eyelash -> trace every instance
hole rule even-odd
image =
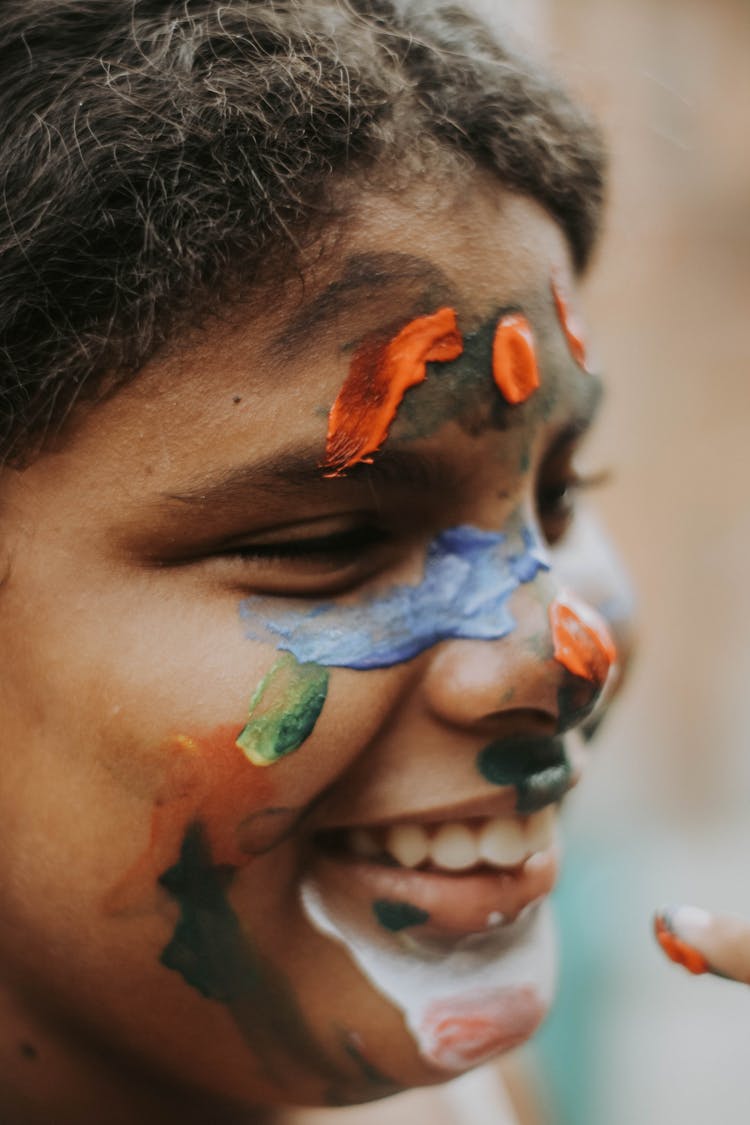
[[[289,538],[233,545],[218,554],[236,575],[235,567],[253,566],[254,582],[269,593],[289,593],[302,597],[333,596],[344,592],[377,572],[403,551],[403,533],[373,521],[363,514],[359,523],[317,536],[297,536],[292,533]],[[556,455],[541,472],[536,495],[537,514],[542,533],[548,545],[552,547],[563,541],[574,518],[576,494],[601,486],[609,480],[609,472],[581,474],[571,465],[574,450],[562,456]]]
[[[575,499],[578,494],[604,486],[611,480],[611,473],[607,470],[582,475],[571,466],[565,469],[556,480],[549,483],[541,482],[537,492],[537,511],[548,544],[553,546],[561,542],[567,532],[575,514]]]
[[[257,559],[265,562],[314,560],[319,563],[327,561],[340,564],[345,556],[355,557],[369,548],[381,546],[391,537],[385,529],[372,524],[363,524],[330,535],[258,544],[250,544],[233,549],[229,554],[248,559]],[[538,510],[541,519],[558,516],[570,519],[573,511],[560,512],[560,508],[567,499],[572,503],[574,495],[600,487],[608,482],[610,474],[606,471],[589,474],[581,474],[572,469],[560,480],[539,489],[537,499]]]
[[[329,559],[340,563],[342,558],[349,554],[353,557],[370,547],[379,546],[388,539],[388,533],[374,524],[363,524],[325,536],[294,539],[264,543],[254,543],[234,548],[226,554],[250,559],[254,558],[269,562],[276,561],[314,559],[319,563]]]

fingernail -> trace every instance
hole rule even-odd
[[[711,923],[711,915],[698,908],[686,906],[664,908],[656,913],[654,920],[654,933],[662,949],[671,960],[685,968],[694,975],[700,975],[713,970],[698,946]]]

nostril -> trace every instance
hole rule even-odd
[[[558,716],[557,729],[559,733],[563,733],[582,723],[594,710],[601,697],[601,689],[598,685],[565,671],[563,680],[558,689]]]

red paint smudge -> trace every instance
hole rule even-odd
[[[498,324],[494,337],[492,363],[494,380],[507,402],[517,405],[527,400],[540,386],[540,380],[534,344],[533,332],[529,322],[521,313],[514,313],[503,317]]]
[[[548,609],[554,645],[554,658],[574,675],[602,687],[606,681],[610,669],[616,660],[616,649],[610,633],[604,620],[598,612],[571,593],[567,592],[558,596]]]
[[[419,1031],[420,1049],[426,1059],[443,1070],[460,1071],[479,1064],[495,1055],[518,1045],[530,1037],[542,1020],[545,1010],[534,987],[528,985],[504,989],[486,990],[432,1003],[427,1010]]]
[[[244,866],[253,858],[240,848],[239,828],[253,812],[270,805],[273,789],[268,772],[255,769],[236,745],[237,723],[223,725],[205,737],[173,736],[164,747],[168,771],[165,782],[157,794],[152,815],[149,841],[145,850],[107,896],[106,909],[114,914],[133,907],[141,894],[153,889],[160,875],[177,861],[186,827],[197,820],[203,827],[215,865]]]
[[[711,971],[709,963],[697,949],[675,935],[663,918],[657,916],[654,922],[654,929],[656,938],[666,955],[674,962],[682,966],[695,975],[701,975]]]
[[[463,341],[457,326],[455,310],[443,308],[433,314],[418,318],[406,325],[390,343],[384,344],[370,342],[363,345],[354,355],[347,378],[330,412],[325,458],[322,467],[328,470],[327,476],[337,476],[359,462],[370,460],[370,455],[377,451],[385,440],[406,391],[426,379],[426,363],[456,359],[463,352]]]
[[[589,372],[585,334],[585,330],[580,319],[572,310],[569,299],[558,279],[554,278],[551,283],[551,287],[557,314],[572,356],[583,370]]]

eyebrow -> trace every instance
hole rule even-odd
[[[347,259],[342,274],[322,291],[303,303],[287,321],[284,327],[271,341],[271,352],[280,352],[292,357],[308,343],[311,332],[320,330],[335,320],[340,313],[362,306],[363,299],[377,292],[405,284],[420,284],[421,291],[415,301],[414,313],[429,311],[436,304],[456,301],[457,293],[446,274],[432,262],[419,256],[398,252],[376,252],[353,255]]]
[[[343,490],[349,483],[371,488],[397,486],[402,489],[417,491],[433,489],[452,490],[458,486],[464,474],[450,459],[436,453],[407,447],[396,447],[380,452],[372,463],[360,463],[339,478],[329,479],[321,462],[321,448],[319,443],[305,447],[295,447],[230,469],[179,491],[161,493],[159,500],[169,508],[192,507],[215,510],[247,503],[248,493],[266,493],[276,499],[307,496],[313,487]]]
[[[373,462],[361,463],[349,469],[345,475],[332,479],[326,476],[320,442],[303,446],[294,446],[228,469],[179,490],[160,493],[159,499],[164,508],[173,513],[183,507],[218,514],[247,504],[248,495],[267,495],[275,500],[309,497],[311,490],[318,487],[343,491],[349,486],[365,487],[374,492],[377,488],[449,493],[459,488],[472,469],[458,466],[442,453],[396,444],[377,453]],[[587,376],[589,391],[552,442],[550,453],[581,437],[593,424],[603,398],[603,384],[597,376]]]

